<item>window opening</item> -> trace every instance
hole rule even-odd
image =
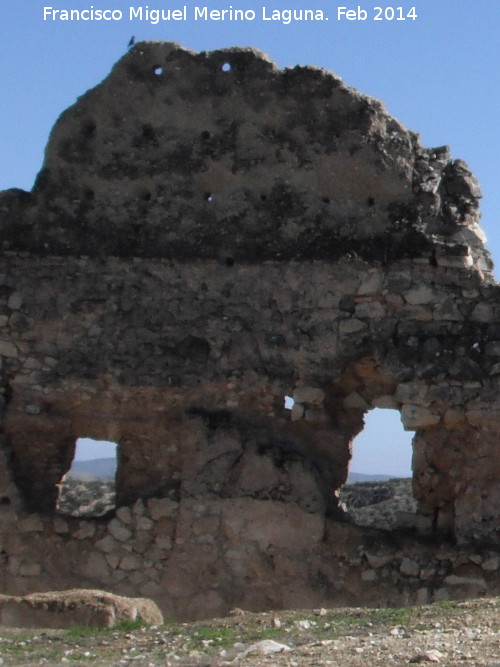
[[[115,478],[117,463],[117,444],[109,441],[99,441],[83,437],[77,439],[74,459],[71,467],[61,483],[57,508],[59,513],[79,517],[97,517],[102,516],[115,509]]]
[[[348,481],[341,491],[340,499],[346,506],[355,524],[393,530],[403,525],[408,525],[408,517],[416,513],[416,502],[412,494],[411,471],[412,445],[413,433],[404,430],[398,410],[375,409],[365,414],[365,425],[363,431],[353,441],[353,454],[350,464]]]
[[[292,409],[294,405],[294,399],[290,396],[286,395],[284,398],[284,408],[287,410],[292,410]]]

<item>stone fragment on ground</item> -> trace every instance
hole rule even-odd
[[[150,625],[158,625],[163,623],[163,616],[157,605],[151,600],[144,598],[129,598],[98,590],[72,589],[72,590],[37,593],[24,596],[0,595],[0,624],[7,627],[50,628],[66,628],[76,626],[87,626],[97,628],[112,627],[124,620],[141,620]]]
[[[410,663],[415,663],[432,662],[437,663],[441,662],[441,661],[444,656],[440,651],[436,650],[429,650],[422,653],[420,653],[411,659],[410,658]]]
[[[284,653],[292,650],[291,647],[273,640],[263,640],[254,644],[253,644],[237,656],[236,661],[252,654],[267,655],[277,653]]]

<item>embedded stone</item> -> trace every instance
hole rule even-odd
[[[366,296],[379,293],[381,291],[384,277],[384,274],[381,272],[370,273],[365,279],[363,279],[358,289],[358,296]]]
[[[500,569],[500,556],[495,556],[488,559],[481,563],[481,566],[483,570],[490,572],[494,572]]]
[[[414,305],[425,305],[431,303],[435,300],[435,289],[427,285],[420,285],[408,290],[403,293],[404,298],[409,304]]]
[[[23,302],[23,295],[19,292],[13,292],[10,296],[7,303],[8,308],[12,310],[19,310]]]
[[[164,517],[173,517],[178,510],[179,504],[176,502],[168,498],[150,498],[147,502],[148,509],[151,519],[155,521]]]
[[[41,519],[38,515],[32,514],[21,520],[17,524],[19,532],[23,533],[38,532],[43,532],[44,526]]]
[[[171,549],[172,547],[172,540],[170,536],[166,535],[159,535],[158,537],[157,535],[155,542],[157,546],[161,549]]]
[[[478,302],[474,307],[469,319],[481,322],[485,322],[485,323],[493,321],[495,318],[495,311],[493,305],[486,302]]]
[[[73,537],[80,540],[85,539],[91,537],[95,534],[96,530],[96,524],[90,521],[83,521],[85,522],[80,522],[79,529],[73,533]]]
[[[434,426],[440,423],[441,419],[440,415],[433,413],[428,409],[419,405],[409,404],[402,405],[401,416],[403,425],[406,430],[415,430]]]
[[[427,383],[421,382],[407,382],[403,383],[398,383],[394,397],[399,402],[409,402],[421,405],[425,405],[427,401],[427,397],[429,389]]]
[[[134,555],[130,554],[124,556],[121,560],[119,564],[119,568],[123,570],[129,571],[141,569],[142,565],[141,559]]]
[[[420,572],[420,564],[411,558],[407,557],[402,560],[400,567],[400,572],[405,575],[414,577],[418,577]]]
[[[328,416],[323,410],[313,409],[307,409],[304,416],[305,420],[310,422],[319,423],[328,423]]]
[[[339,324],[339,334],[346,335],[358,333],[367,329],[367,324],[359,319],[350,319],[346,320],[341,320]]]
[[[116,515],[120,521],[121,521],[125,524],[130,524],[133,522],[133,518],[131,510],[129,507],[121,507],[116,510]]]
[[[59,517],[55,517],[54,520],[54,529],[57,534],[67,534],[69,531],[68,522]]]
[[[293,393],[293,400],[300,404],[307,404],[313,406],[321,406],[324,400],[325,394],[323,390],[319,388],[313,387],[297,387]]]
[[[0,340],[0,355],[5,357],[17,359],[19,355],[18,354],[18,350],[14,344],[4,340]]]
[[[362,397],[356,392],[353,392],[347,396],[343,401],[343,405],[347,408],[357,408],[361,409],[366,410],[370,409],[370,404]]]
[[[376,320],[382,318],[385,314],[385,310],[381,303],[377,301],[370,302],[362,303],[357,305],[355,311],[355,316],[360,319],[363,318],[375,319]]]
[[[107,553],[105,557],[107,562],[113,571],[114,571],[118,568],[118,564],[119,564],[122,558],[122,556],[117,553]]]
[[[117,550],[120,546],[120,542],[115,539],[112,535],[107,535],[95,543],[95,546],[106,553],[111,553]]]
[[[491,341],[486,344],[485,349],[485,354],[488,356],[496,357],[500,357],[500,341]]]
[[[92,579],[104,581],[108,578],[110,570],[105,557],[100,552],[93,552],[88,555],[88,559],[83,563],[82,574]]]
[[[444,583],[449,586],[464,586],[476,588],[484,591],[487,590],[487,585],[484,579],[479,577],[470,577],[455,575],[450,575],[444,578]]]
[[[434,311],[433,316],[435,320],[442,321],[450,320],[453,321],[461,321],[465,318],[460,311],[456,303],[453,299],[447,299],[441,303],[436,305]]]
[[[304,411],[304,406],[299,403],[295,402],[291,410],[291,420],[293,421],[297,421],[303,418],[305,410]]]
[[[399,409],[399,403],[393,395],[384,395],[379,397],[372,400],[372,407],[376,408],[385,409]]]
[[[132,537],[132,533],[119,519],[115,518],[108,525],[108,531],[112,537],[116,539],[121,542],[126,542]]]
[[[149,531],[154,526],[154,522],[146,517],[142,516],[139,516],[136,521],[136,529],[142,531]]]
[[[390,554],[378,555],[380,554],[373,554],[369,552],[365,552],[365,555],[371,567],[377,569],[383,567],[387,565],[393,561],[393,556]]]
[[[18,570],[18,575],[25,577],[36,577],[40,576],[42,570],[40,564],[31,562],[27,562],[25,563],[21,563]]]

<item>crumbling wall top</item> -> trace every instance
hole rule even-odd
[[[463,161],[451,159],[448,147],[423,149],[416,134],[407,130],[386,112],[382,104],[349,88],[334,74],[312,66],[280,70],[263,54],[253,49],[229,49],[194,54],[173,43],[141,42],[125,55],[102,83],[82,96],[56,123],[47,146],[45,161],[31,194],[13,190],[0,194],[0,226],[4,250],[26,250],[40,254],[132,256],[185,259],[210,258],[224,261],[295,260],[352,256],[385,262],[403,257],[432,257],[443,250],[464,257],[466,264],[488,272],[492,268],[478,221],[479,186]]]

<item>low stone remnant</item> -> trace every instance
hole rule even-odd
[[[38,628],[67,628],[75,626],[87,626],[97,628],[114,627],[117,623],[127,620],[133,621],[140,620],[151,625],[159,625],[163,623],[163,617],[160,610],[153,601],[142,598],[128,598],[97,590],[74,589],[65,591],[38,593],[22,596],[0,595],[0,625],[11,627]]]
[[[1,587],[11,594],[81,585],[154,598],[169,615],[191,617],[223,613],[236,606],[249,609],[355,603],[397,604],[498,591],[500,437],[500,294],[479,221],[479,185],[462,160],[452,158],[448,146],[427,149],[376,101],[349,88],[334,74],[309,66],[280,71],[266,56],[250,48],[192,54],[174,43],[137,43],[114,67],[109,77],[61,115],[51,134],[43,166],[31,193],[15,190],[0,193],[0,407],[1,411],[0,522],[2,530]],[[405,528],[390,534],[348,525],[338,492],[347,479],[353,440],[362,429],[364,413],[376,406],[398,410],[413,438],[413,489],[418,512],[404,515]],[[116,514],[99,518],[55,517],[61,481],[71,466],[78,437],[117,442]]]

